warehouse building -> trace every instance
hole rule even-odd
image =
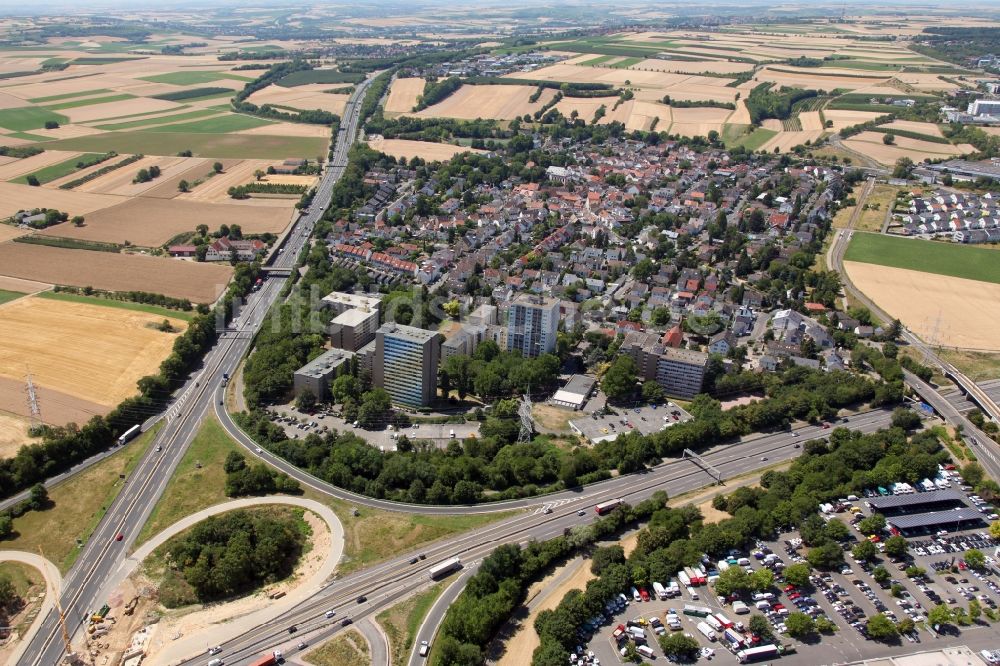
[[[596,383],[596,378],[585,375],[573,375],[567,382],[565,386],[557,391],[550,400],[552,404],[562,407],[578,410],[582,408],[586,402]]]
[[[888,517],[902,515],[942,511],[969,507],[962,492],[950,489],[919,493],[891,495],[872,498],[866,501],[867,506],[873,511]]]

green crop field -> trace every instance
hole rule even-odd
[[[295,157],[312,157],[327,152],[328,138],[225,134],[136,131],[131,132],[112,132],[68,139],[47,143],[45,148],[65,150],[103,152],[114,150],[120,154],[175,155],[182,150],[190,150],[196,155],[216,158],[269,159],[281,159]]]
[[[77,170],[77,164],[82,161],[85,162],[100,155],[96,153],[88,153],[66,160],[62,162],[50,165],[30,174],[25,174],[9,181],[15,183],[26,184],[29,175],[34,175],[41,184],[44,184],[71,174]]]
[[[96,126],[99,129],[109,131],[115,131],[132,129],[155,125],[174,123],[202,118],[206,116],[216,115],[218,111],[207,109],[202,109],[178,114],[148,118],[143,118],[135,120]]]
[[[772,138],[777,135],[777,131],[761,128],[757,128],[752,132],[737,139],[731,147],[741,146],[750,151],[758,150],[768,141]]]
[[[273,123],[268,121],[250,116],[235,114],[229,114],[208,119],[176,124],[159,126],[149,129],[150,132],[212,133],[221,134],[240,131],[265,126]]]
[[[96,305],[127,310],[138,311],[160,316],[190,321],[194,315],[194,311],[181,311],[158,306],[128,301],[122,301],[99,297],[63,292],[44,291],[36,295],[39,297],[54,300],[92,305]]]
[[[24,131],[43,128],[48,121],[54,121],[62,124],[70,121],[66,116],[40,107],[21,107],[23,108],[0,109],[0,127],[6,128],[13,131]]]
[[[1000,263],[995,250],[948,243],[891,237],[879,234],[855,233],[845,255],[845,260],[888,266],[993,283],[1000,283]]]
[[[150,96],[154,99],[159,99],[169,101],[190,101],[227,96],[232,97],[236,92],[228,88],[220,87],[203,87],[199,88],[188,88]]]
[[[595,66],[600,65],[617,56],[603,55],[592,59],[579,63],[580,66]]]
[[[21,297],[26,294],[19,292],[0,289],[0,304],[3,304]]]
[[[34,104],[40,104],[48,102],[57,102],[57,101],[69,99],[112,92],[110,89],[94,89],[94,90],[75,92],[30,99],[28,101]]]
[[[196,85],[202,85],[223,79],[228,79],[251,82],[252,78],[231,74],[227,72],[205,71],[178,71],[144,77],[140,77],[142,80],[155,83],[162,83],[181,86]]]
[[[76,100],[47,105],[44,107],[52,111],[113,102],[136,98],[134,95],[124,93],[115,95],[101,97]]]
[[[146,59],[143,57],[112,57],[90,56],[75,58],[70,64],[77,65],[99,65],[114,64],[118,63]]]
[[[364,74],[358,73],[346,73],[328,69],[315,69],[311,70],[296,71],[280,79],[277,84],[283,87],[293,87],[310,84],[320,83],[325,84],[358,83],[364,79]]]

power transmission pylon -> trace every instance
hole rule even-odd
[[[530,442],[534,433],[534,425],[532,415],[532,405],[530,395],[530,386],[529,391],[524,394],[518,408],[518,414],[520,421],[520,430],[518,438],[518,442]]]
[[[38,403],[37,393],[29,370],[28,368],[26,378],[26,389],[29,411],[31,422],[30,426],[33,431],[41,425],[40,409]]]
[[[73,651],[70,637],[66,623],[64,611],[61,602],[60,598],[62,590],[56,589],[54,592],[54,599],[58,615],[64,647],[64,663],[70,664],[75,663],[79,663],[79,658]],[[40,545],[38,548],[40,556],[44,559],[45,558],[43,549]]]

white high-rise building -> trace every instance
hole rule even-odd
[[[560,316],[560,308],[558,299],[520,293],[511,303],[508,311],[507,330],[507,351],[520,351],[523,356],[534,358],[542,354],[554,352],[556,346],[556,338]]]

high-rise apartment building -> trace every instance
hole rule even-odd
[[[558,299],[520,293],[510,304],[508,311],[506,351],[520,351],[524,357],[534,357],[555,351],[560,309]]]
[[[378,329],[376,336],[376,351],[372,377],[374,385],[385,389],[390,395],[394,403],[415,407],[427,406],[433,401],[436,391],[440,349],[440,340],[437,332],[388,322]]]

